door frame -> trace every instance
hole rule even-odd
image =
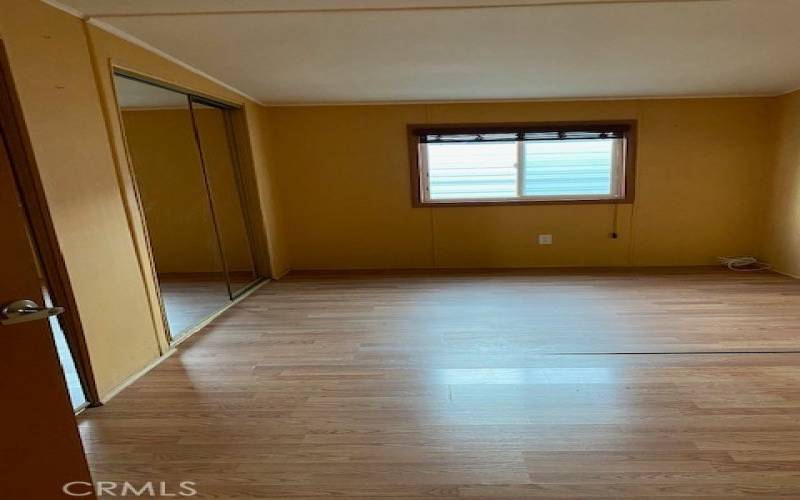
[[[48,207],[45,193],[35,161],[32,145],[26,129],[21,106],[12,76],[10,64],[4,42],[0,38],[0,130],[5,139],[12,170],[17,182],[19,194],[28,217],[34,245],[38,253],[52,301],[57,305],[64,307],[66,311],[58,317],[67,342],[72,353],[78,374],[82,384],[89,407],[102,406],[94,378],[83,328],[64,258],[60,250],[55,230]]]

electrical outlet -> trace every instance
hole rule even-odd
[[[552,245],[553,241],[553,237],[552,234],[539,234],[538,237],[538,244],[541,245]]]

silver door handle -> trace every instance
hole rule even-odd
[[[25,299],[12,302],[3,306],[0,310],[0,325],[6,325],[37,320],[59,315],[66,310],[62,307],[41,307],[34,301]]]

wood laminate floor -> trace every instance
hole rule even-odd
[[[800,282],[773,274],[694,269],[678,270],[517,272],[421,275],[294,276],[266,285],[181,345],[178,352],[102,408],[87,411],[78,419],[95,480],[197,482],[198,498],[239,499],[275,498],[420,499],[607,498],[800,498],[800,353],[800,312]]]

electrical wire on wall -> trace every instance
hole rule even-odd
[[[613,239],[619,239],[618,224],[618,209],[619,205],[616,203],[613,204],[612,227],[610,237]]]
[[[772,266],[769,264],[761,262],[753,256],[734,256],[732,257],[719,257],[718,261],[729,269],[735,271],[758,271],[769,270]]]

